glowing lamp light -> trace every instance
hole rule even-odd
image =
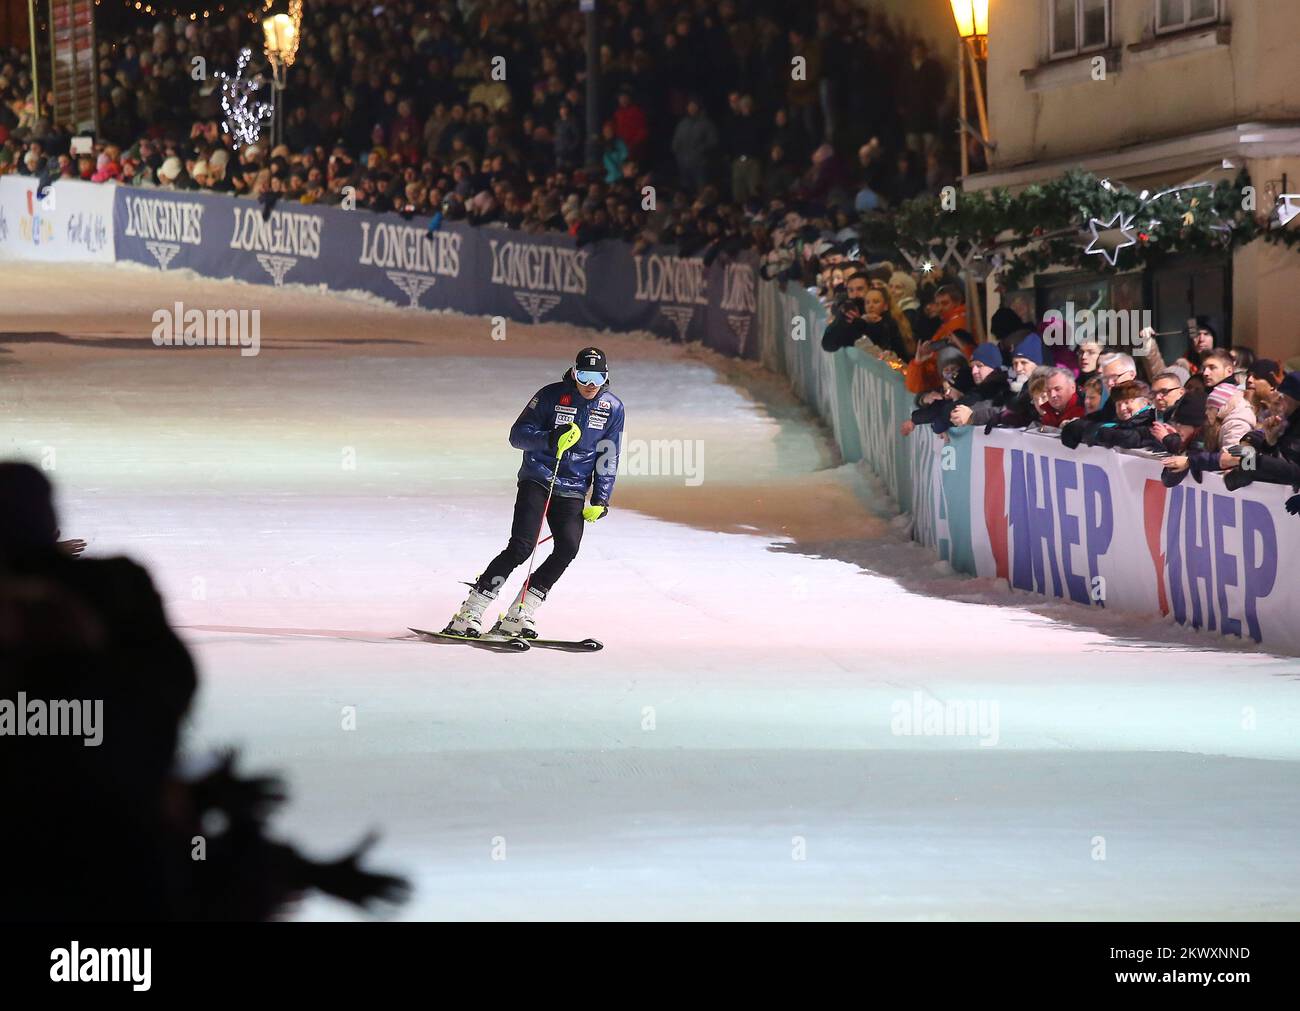
[[[301,0],[293,0],[290,5],[290,14],[280,13],[263,19],[262,24],[264,36],[264,53],[269,60],[287,67],[293,65],[299,45],[299,34],[302,12]]]
[[[986,37],[988,33],[988,0],[950,0],[952,10],[959,34],[963,39],[970,40]]]

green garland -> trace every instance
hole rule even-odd
[[[898,249],[922,260],[951,239],[982,250],[996,267],[999,290],[1015,290],[1033,275],[1056,265],[1105,274],[1122,273],[1153,266],[1176,254],[1226,254],[1260,238],[1292,248],[1300,243],[1300,230],[1271,227],[1246,206],[1250,177],[1243,169],[1232,183],[1224,181],[1212,187],[1174,192],[1145,203],[1140,195],[1117,186],[1109,189],[1093,174],[1075,170],[1047,183],[1030,185],[1015,195],[1005,188],[957,193],[953,210],[944,210],[941,197],[929,196],[906,202],[893,211],[864,218],[862,242],[871,249]],[[1120,212],[1131,216],[1138,243],[1120,250],[1113,268],[1102,255],[1085,253],[1091,238],[1090,219],[1108,223]],[[1263,196],[1255,196],[1259,211],[1272,211],[1262,205]]]

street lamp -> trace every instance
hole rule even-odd
[[[988,20],[988,0],[950,0],[959,35],[974,48],[980,60],[986,58],[987,52]]]
[[[972,132],[967,120],[966,68],[968,60],[975,92],[980,126],[980,140],[987,153],[991,146],[980,63],[987,59],[989,0],[950,0],[951,6],[959,37],[958,61],[960,110],[961,164],[963,180],[970,174],[969,153],[966,132]],[[978,282],[971,273],[965,272],[967,301],[976,308],[972,318],[976,325],[977,339],[983,339],[983,315]]]
[[[967,130],[966,69],[968,60],[975,94],[980,127],[980,140],[986,150],[992,149],[980,63],[988,58],[988,16],[989,0],[949,0],[959,36],[959,93],[963,133],[961,149],[963,177],[969,174],[969,155],[964,134]]]
[[[274,88],[276,93],[274,105],[274,147],[283,142],[283,113],[282,109],[283,95],[287,81],[287,70],[294,62],[298,47],[302,8],[301,0],[291,0],[289,14],[281,13],[265,18],[262,23],[264,35],[264,53],[271,66]]]

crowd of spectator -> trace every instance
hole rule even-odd
[[[868,264],[835,244],[822,241],[800,266],[809,271],[829,316],[821,345],[827,353],[853,346],[899,369],[915,400],[912,415],[900,427],[904,437],[923,425],[945,439],[950,429],[971,426],[1034,429],[1056,434],[1069,449],[1084,445],[1151,452],[1163,458],[1162,481],[1172,487],[1191,475],[1198,484],[1206,472],[1220,472],[1231,491],[1256,481],[1286,485],[1300,493],[1300,371],[1286,371],[1278,361],[1257,358],[1248,346],[1225,346],[1208,320],[1200,317],[1181,354],[1168,364],[1152,329],[1140,330],[1127,350],[1110,347],[1090,335],[1056,332],[1003,306],[991,315],[989,340],[979,340],[967,312],[965,287],[949,279],[923,280],[886,262]],[[1300,515],[1299,493],[1287,500],[1287,511]]]
[[[602,6],[597,139],[585,145],[587,84],[584,22],[576,4],[557,0],[444,0],[434,3],[322,0],[306,10],[300,48],[283,95],[282,144],[264,138],[239,148],[224,130],[217,70],[232,72],[241,46],[251,47],[260,65],[260,24],[234,12],[197,21],[116,13],[127,22],[115,30],[106,7],[99,7],[99,131],[90,154],[72,154],[67,132],[54,125],[53,95],[34,109],[26,53],[0,51],[0,171],[251,197],[399,212],[438,227],[443,219],[535,231],[566,231],[582,243],[608,238],[675,246],[684,253],[771,248],[793,221],[834,229],[951,182],[957,136],[949,73],[920,40],[881,12],[844,0],[822,0],[793,9],[777,0],[621,0]]]

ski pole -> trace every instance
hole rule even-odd
[[[545,525],[554,486],[560,463],[564,450],[557,448],[556,464],[548,488],[548,493],[533,550],[530,558],[528,572],[521,593],[521,601],[526,594],[531,583],[531,576],[538,546],[542,543],[541,536]]]

